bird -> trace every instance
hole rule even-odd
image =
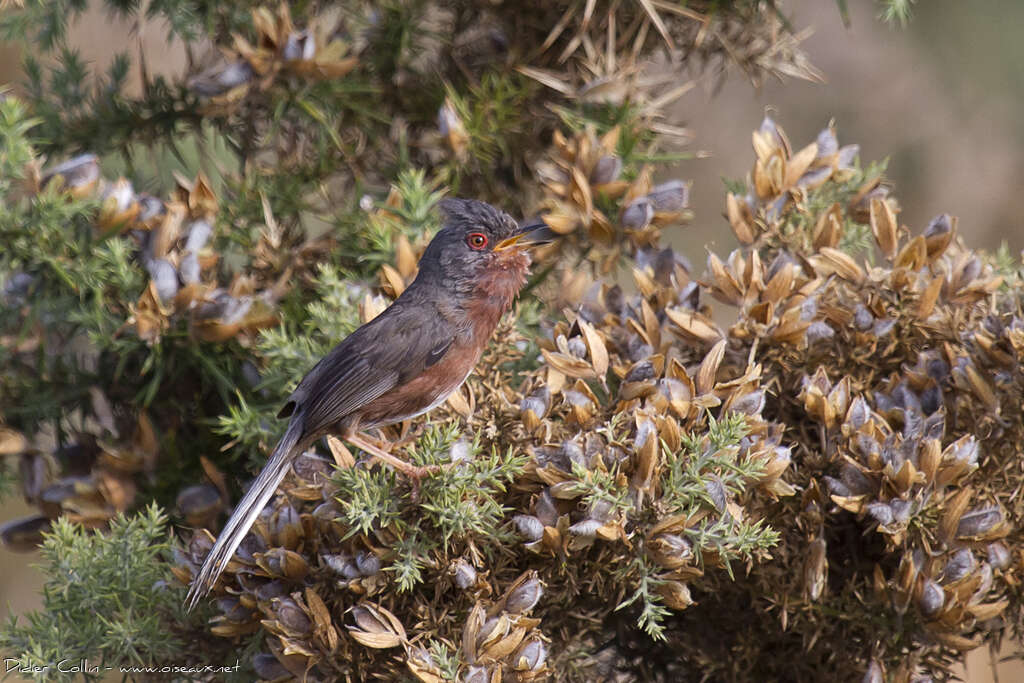
[[[528,279],[531,246],[552,242],[557,235],[540,219],[520,225],[508,214],[482,201],[448,198],[438,204],[446,220],[422,254],[415,279],[388,308],[343,339],[306,374],[287,399],[277,417],[289,419],[285,433],[228,520],[192,582],[185,602],[190,611],[213,587],[258,516],[277,489],[295,459],[319,439],[332,433],[411,478],[415,483],[439,469],[413,466],[372,442],[362,432],[417,417],[437,407],[464,383],[479,359],[500,320]]]

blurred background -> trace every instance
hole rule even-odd
[[[960,217],[959,230],[971,245],[994,249],[1005,243],[1014,255],[1024,248],[1024,233],[1009,229],[1024,212],[1024,194],[1018,189],[1024,173],[1024,125],[1024,45],[1018,30],[1024,23],[1024,3],[1007,0],[935,0],[915,5],[912,21],[900,32],[876,20],[877,6],[864,0],[849,2],[850,26],[845,28],[836,3],[830,0],[789,0],[784,9],[796,28],[813,27],[803,46],[825,78],[823,84],[799,81],[771,82],[756,91],[741,73],[733,73],[718,90],[710,77],[678,102],[672,123],[689,126],[695,136],[690,150],[702,153],[670,175],[691,179],[695,221],[673,240],[701,271],[707,246],[726,253],[737,244],[724,219],[724,178],[741,179],[748,173],[752,158],[750,135],[770,106],[796,149],[803,146],[834,119],[841,144],[859,143],[864,162],[889,157],[888,177],[903,208],[901,222],[920,232],[934,215],[946,212]],[[83,58],[104,65],[118,49],[143,50],[152,73],[181,74],[185,61],[180,46],[166,44],[166,31],[159,25],[141,26],[138,32],[96,11],[77,25],[70,42],[81,50]],[[0,549],[0,619],[38,606],[40,583],[31,566],[33,557]],[[1018,662],[995,663],[998,657],[977,649],[967,661],[967,681],[1024,681],[1024,670]],[[0,45],[0,84],[17,84],[23,47]],[[0,521],[30,513],[25,505],[12,500],[0,510]]]

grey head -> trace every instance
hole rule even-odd
[[[435,285],[460,293],[470,291],[481,278],[505,256],[515,242],[514,238],[523,231],[513,218],[504,212],[484,202],[464,199],[444,199],[439,206],[446,219],[443,228],[435,235],[420,260],[417,281],[425,285]]]

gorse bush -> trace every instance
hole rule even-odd
[[[39,512],[2,526],[4,544],[27,551],[43,544],[44,608],[8,622],[0,643],[40,678],[59,660],[82,656],[105,666],[147,665],[166,678],[225,675],[174,669],[191,664],[239,665],[239,679],[482,681],[943,679],[963,652],[1021,637],[1021,371],[1020,266],[1005,254],[976,253],[958,236],[956,219],[941,214],[922,230],[903,226],[880,163],[863,162],[832,126],[798,149],[769,116],[754,133],[750,177],[729,183],[722,204],[739,246],[696,271],[665,243],[692,216],[687,182],[664,178],[665,164],[685,158],[689,132],[666,119],[666,109],[689,89],[683,69],[815,78],[791,24],[773,2],[283,4],[158,2],[145,9],[189,48],[188,67],[176,77],[144,77],[140,96],[125,95],[128,54],[97,74],[66,44],[66,27],[86,3],[28,3],[0,18],[6,34],[35,41],[50,58],[27,62],[24,90],[0,95],[0,455],[0,492],[22,494]],[[381,312],[415,278],[419,256],[440,224],[437,202],[452,194],[488,200],[519,216],[540,215],[562,239],[538,251],[530,282],[464,387],[429,415],[386,431],[397,453],[419,465],[450,464],[417,488],[331,436],[301,456],[200,609],[186,614],[181,603],[225,516],[285,429],[275,415],[296,383],[338,340]],[[905,19],[908,3],[890,2],[882,10],[892,22]],[[106,3],[111,12],[139,18],[133,3]]]

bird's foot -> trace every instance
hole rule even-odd
[[[411,499],[413,503],[419,499],[420,483],[423,478],[437,474],[442,470],[442,467],[437,465],[429,466],[416,466],[406,463],[409,469],[401,471],[410,479],[411,487]]]
[[[401,447],[417,441],[423,434],[426,430],[426,423],[420,423],[410,429],[393,442],[393,447]]]
[[[359,435],[351,435],[345,438],[353,445],[368,453],[377,459],[387,464],[410,479],[412,486],[412,497],[414,501],[418,498],[420,482],[423,478],[434,475],[440,472],[442,467],[437,465],[429,466],[418,466],[401,459]]]

